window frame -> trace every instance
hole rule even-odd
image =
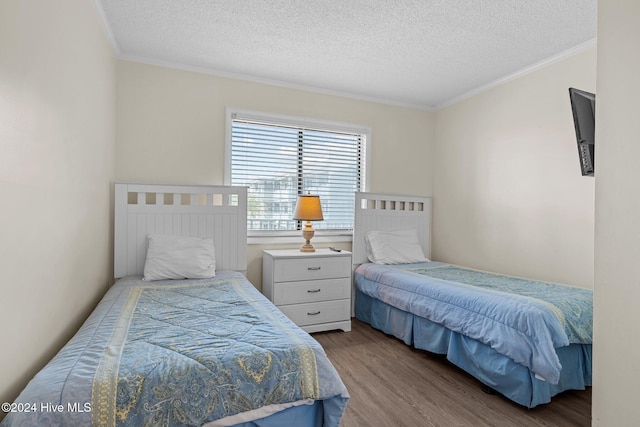
[[[363,158],[361,162],[361,191],[369,191],[371,147],[371,128],[361,125],[343,122],[331,121],[304,117],[261,112],[231,107],[226,107],[225,119],[224,185],[231,185],[232,124],[234,119],[261,121],[276,125],[315,128],[330,131],[361,134],[364,138],[363,149]],[[290,230],[284,231],[272,230],[264,231],[248,230],[248,244],[273,243],[299,243],[302,233],[298,230]],[[352,242],[352,230],[315,230],[314,242]]]

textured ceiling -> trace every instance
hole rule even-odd
[[[595,45],[597,0],[267,0],[95,0],[120,58],[199,70],[217,74],[427,109],[435,109],[559,56]]]

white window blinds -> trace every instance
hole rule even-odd
[[[317,124],[284,119],[279,116],[272,119],[234,113],[230,117],[231,121],[230,140],[230,184],[248,187],[248,231],[282,230],[300,230],[301,224],[292,218],[298,195],[310,193],[320,197],[324,220],[314,223],[315,230],[347,230],[353,228],[354,192],[364,190],[364,164],[366,132],[347,131],[323,122]]]

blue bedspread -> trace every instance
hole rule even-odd
[[[361,292],[397,308],[443,325],[450,329],[486,344],[553,384],[557,385],[562,367],[554,349],[574,343],[591,344],[592,328],[592,290],[489,273],[441,263],[423,263],[406,265],[386,266],[371,264],[362,264],[356,271],[356,284]]]
[[[348,398],[346,389],[318,343],[292,323],[254,288],[241,274],[223,273],[214,279],[181,281],[143,282],[139,280],[122,280],[112,288],[75,337],[30,383],[16,402],[37,402],[36,412],[9,414],[2,425],[107,425],[130,426],[153,425],[202,425],[208,422],[265,407],[302,401],[325,400],[325,425],[338,425]],[[63,406],[64,410],[57,412],[42,410],[41,401]],[[89,410],[76,410],[68,404]]]

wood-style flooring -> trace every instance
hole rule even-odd
[[[591,426],[591,387],[584,391],[568,391],[554,397],[551,403],[528,409],[512,402],[499,394],[485,394],[481,383],[449,362],[442,356],[411,348],[399,340],[354,319],[351,332],[345,333],[340,331],[315,333],[314,338],[321,343],[349,391],[351,398],[342,421],[341,427],[364,426],[558,426]]]

